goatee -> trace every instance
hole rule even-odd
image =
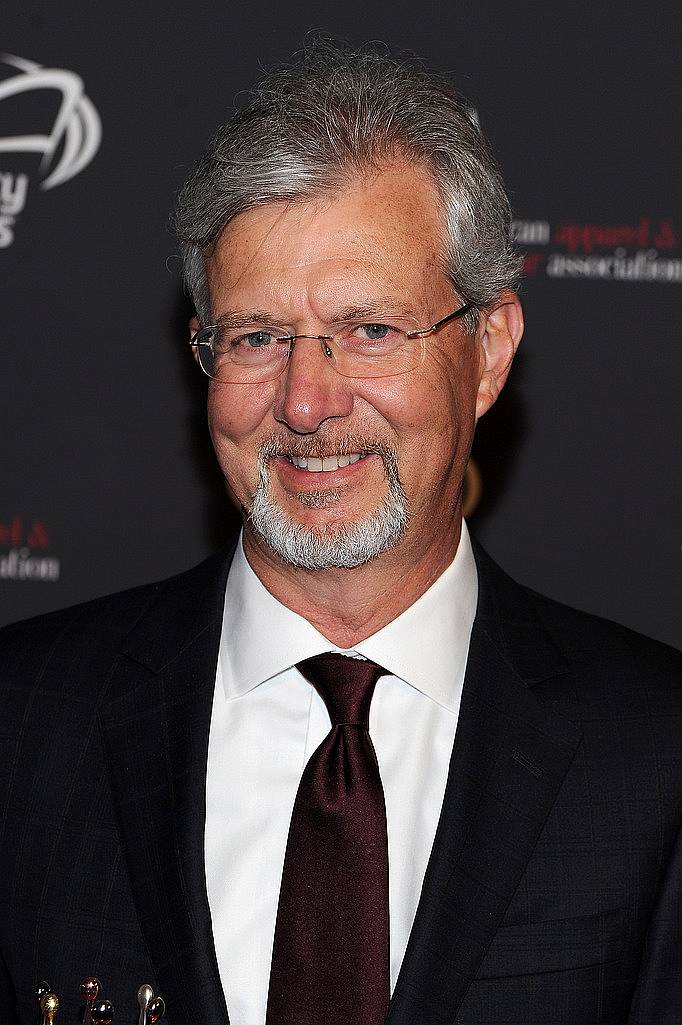
[[[351,452],[373,453],[381,457],[387,484],[387,493],[379,507],[367,517],[351,523],[334,523],[315,530],[290,519],[272,497],[270,463],[274,456],[291,454],[275,438],[262,446],[259,456],[259,480],[248,516],[249,523],[264,542],[289,565],[308,570],[321,570],[335,568],[354,568],[367,563],[394,546],[403,535],[408,523],[407,499],[399,477],[395,449],[381,443],[344,439],[333,448],[336,453]],[[340,501],[340,492],[335,488],[299,493],[298,498],[302,505],[312,508],[326,508]],[[309,455],[319,450],[319,440],[315,449],[312,439],[298,455]]]

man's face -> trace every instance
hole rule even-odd
[[[476,418],[476,399],[483,368],[482,346],[456,321],[426,339],[423,363],[407,375],[368,379],[340,377],[316,340],[299,339],[285,371],[277,380],[256,384],[210,383],[208,406],[210,430],[219,462],[234,497],[246,513],[265,498],[268,509],[297,535],[324,539],[332,547],[342,537],[401,501],[407,514],[407,527],[394,525],[395,543],[421,551],[439,543],[457,520],[462,482]],[[436,191],[424,170],[402,162],[353,183],[332,196],[306,202],[272,204],[243,213],[228,224],[206,266],[214,316],[268,311],[267,322],[292,334],[322,335],[354,306],[427,327],[461,305],[441,267],[442,223]],[[291,462],[295,457],[332,458],[339,454],[364,456],[336,469],[302,468]],[[246,541],[255,528],[246,520]]]

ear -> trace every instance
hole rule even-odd
[[[476,405],[476,419],[480,418],[495,402],[506,381],[514,357],[523,334],[524,324],[523,312],[519,298],[513,291],[508,290],[501,295],[490,310],[483,312],[477,333],[481,349],[482,371],[478,389]]]

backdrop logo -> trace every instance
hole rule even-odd
[[[28,521],[17,515],[8,520],[0,522],[0,549],[6,549],[0,553],[0,579],[39,582],[55,582],[59,580],[61,567],[59,558],[49,554],[50,542],[49,533],[44,521],[36,519]]]
[[[672,218],[642,215],[628,223],[609,224],[564,222],[554,225],[545,220],[515,220],[512,226],[514,238],[524,250],[524,273],[529,276],[545,275],[554,279],[582,279],[673,284],[682,282],[682,261],[679,256],[679,230]]]
[[[32,61],[6,54],[0,56],[0,64],[19,72],[0,81],[0,102],[17,102],[16,98],[23,94],[34,94],[46,91],[56,91],[60,101],[57,112],[46,126],[45,133],[7,135],[0,137],[0,154],[40,154],[39,183],[40,190],[48,190],[71,179],[90,163],[99,148],[102,133],[100,117],[95,107],[85,94],[82,79],[75,73],[64,69],[46,68]],[[16,220],[25,207],[30,175],[23,173],[0,172],[0,249],[12,245]]]

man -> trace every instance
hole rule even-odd
[[[493,158],[461,99],[435,75],[369,52],[354,54],[324,46],[269,79],[214,140],[182,192],[176,221],[193,299],[192,351],[209,379],[208,423],[226,484],[243,514],[243,530],[226,551],[181,576],[7,629],[3,637],[2,887],[0,1013],[2,1025],[33,1021],[35,984],[44,977],[61,995],[64,1021],[76,1020],[78,981],[93,973],[131,1021],[130,998],[143,981],[164,993],[170,1025],[352,1025],[513,1025],[672,1025],[679,1020],[673,945],[676,894],[675,653],[624,629],[556,604],[513,583],[470,539],[462,517],[462,487],[474,429],[503,387],[523,329],[507,201]]]

